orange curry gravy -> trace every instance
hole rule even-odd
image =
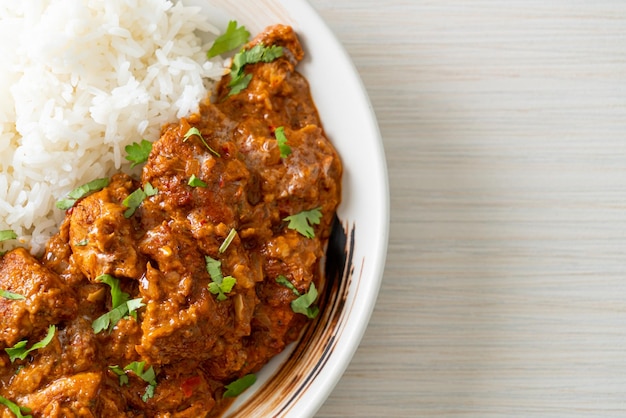
[[[0,257],[0,288],[26,297],[16,300],[0,297],[0,396],[28,409],[34,417],[198,417],[219,415],[231,401],[224,399],[225,385],[256,371],[298,337],[310,319],[290,307],[297,294],[275,278],[285,276],[300,294],[306,294],[313,282],[321,289],[319,265],[340,198],[342,167],[338,155],[324,133],[306,81],[294,68],[303,56],[302,48],[291,27],[277,25],[267,29],[245,47],[249,48],[258,43],[283,46],[283,56],[271,62],[247,65],[244,72],[253,76],[246,90],[229,96],[229,74],[218,84],[214,100],[203,103],[199,112],[163,128],[161,139],[155,142],[139,180],[122,173],[113,176],[108,186],[78,201],[67,214],[58,234],[50,240],[42,257],[37,259],[23,249],[15,249]],[[118,280],[122,291],[143,303],[134,317],[127,315],[111,328],[95,334],[92,325],[95,319],[112,310],[111,287],[95,279],[106,274]],[[222,274],[236,278],[236,283],[222,300],[208,289],[212,279],[207,270],[206,256],[221,262]],[[285,217],[319,207],[322,215],[311,239],[288,227]],[[51,324],[57,328],[49,344],[12,363],[5,350],[26,339],[28,347],[44,338]],[[144,396],[149,383],[131,371],[124,372],[128,383],[120,384],[119,369],[134,362],[143,362],[155,372],[153,397]],[[149,182],[158,192],[145,198],[133,215],[127,217],[124,199]],[[282,126],[292,153],[282,158],[274,132]],[[232,229],[237,233],[223,253],[218,250]],[[206,185],[189,186],[189,180],[195,176]],[[15,416],[4,406],[0,405],[0,416]],[[184,137],[194,126],[202,135]]]

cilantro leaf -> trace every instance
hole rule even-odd
[[[134,214],[136,210],[147,196],[145,192],[140,188],[139,188],[126,197],[123,201],[122,204],[128,208],[124,213],[125,218],[130,218]]]
[[[212,58],[216,56],[232,50],[245,43],[249,40],[250,33],[246,30],[245,26],[237,26],[237,21],[230,21],[225,32],[216,39],[207,53],[207,58]]]
[[[107,284],[110,288],[110,292],[112,300],[112,307],[116,308],[126,302],[130,299],[130,295],[122,291],[120,285],[120,280],[108,274],[103,274],[95,278],[96,281],[101,282]]]
[[[110,288],[112,306],[112,310],[98,317],[92,324],[92,328],[96,334],[104,330],[111,329],[123,318],[127,316],[131,316],[136,319],[136,311],[145,305],[142,302],[142,298],[130,299],[130,295],[122,291],[120,285],[120,280],[108,274],[102,274],[95,279],[97,281],[107,284]]]
[[[135,142],[130,145],[126,145],[125,150],[128,156],[124,157],[129,161],[132,162],[131,167],[132,168],[142,163],[146,162],[149,157],[150,153],[152,149],[152,143],[144,139],[139,143]]]
[[[319,314],[319,308],[313,305],[318,296],[318,292],[313,282],[312,281],[309,290],[306,294],[298,296],[298,298],[291,302],[291,307],[294,312],[306,315],[308,318],[313,319]]]
[[[252,374],[248,374],[236,380],[225,386],[226,390],[223,395],[223,398],[232,397],[236,397],[256,382],[256,375]]]
[[[312,319],[316,317],[319,313],[319,309],[317,306],[313,306],[318,296],[318,292],[313,282],[312,281],[309,290],[306,294],[302,295],[292,283],[283,275],[279,275],[275,280],[278,283],[290,289],[298,298],[292,301],[290,305],[293,312],[303,314]]]
[[[156,387],[157,383],[156,378],[156,373],[151,365],[147,370],[144,370],[145,366],[145,361],[138,362],[134,361],[125,367],[124,370],[128,370],[131,371],[141,379],[149,384],[142,398],[145,403],[150,397],[151,399],[154,395],[154,391]]]
[[[224,253],[234,238],[237,234],[237,231],[233,228],[229,231],[229,233],[224,241],[220,246],[218,250],[219,253]]]
[[[102,315],[92,322],[92,328],[95,334],[97,334],[105,330],[110,330],[123,318],[130,316],[136,319],[136,310],[146,305],[142,303],[142,298],[136,298],[125,302],[122,304],[114,308],[110,311]]]
[[[129,380],[127,375],[126,374],[124,369],[119,366],[115,365],[113,366],[108,366],[109,370],[111,370],[114,374],[118,376],[120,386],[124,386],[129,384]]]
[[[300,294],[296,287],[284,276],[283,275],[279,275],[275,280],[277,283],[282,285],[292,291],[296,296],[300,296]]]
[[[228,96],[231,96],[239,93],[247,88],[249,84],[252,79],[252,74],[247,74],[240,77],[232,79],[229,84],[230,90]]]
[[[32,345],[32,347],[26,350],[26,346],[28,342],[27,340],[23,340],[17,343],[12,347],[4,349],[9,356],[10,360],[12,363],[17,359],[24,360],[29,353],[35,350],[46,347],[52,340],[54,336],[56,328],[55,325],[50,325],[47,333],[46,337],[39,342]]]
[[[135,319],[137,319],[137,310],[146,305],[143,302],[142,298],[136,298],[130,300],[126,302],[126,304],[128,308],[128,314]]]
[[[285,158],[292,153],[291,147],[287,143],[287,138],[284,132],[284,126],[281,126],[275,129],[275,134],[279,149],[281,158]]]
[[[191,127],[184,136],[183,138],[183,142],[185,142],[192,136],[198,136],[207,149],[213,154],[218,157],[222,157],[221,156],[217,151],[210,147],[202,135],[198,128],[194,127]]]
[[[128,314],[128,306],[125,304],[123,304],[102,315],[92,322],[92,328],[95,334],[97,334],[105,330],[109,330],[113,328],[124,316]]]
[[[283,47],[275,45],[267,47],[260,43],[249,49],[241,51],[234,56],[232,61],[230,73],[231,79],[229,83],[230,91],[228,97],[240,92],[246,88],[252,79],[252,74],[245,74],[244,69],[246,65],[262,62],[268,63],[273,61],[283,55]]]
[[[207,187],[207,183],[206,183],[200,179],[194,174],[193,173],[188,182],[188,185],[192,187]]]
[[[80,186],[69,192],[65,199],[62,199],[56,202],[56,208],[63,210],[67,210],[74,206],[77,201],[91,193],[98,191],[108,186],[109,182],[109,178],[101,178],[92,181]]]
[[[221,283],[223,276],[221,270],[221,261],[214,259],[209,256],[205,256],[206,269],[210,276],[213,281]]]
[[[158,189],[154,188],[149,182],[144,185],[144,190],[140,188],[136,190],[129,195],[123,200],[122,204],[128,208],[124,213],[124,218],[130,218],[134,214],[136,210],[142,203],[147,197],[156,195],[158,193]]]
[[[158,192],[158,189],[153,187],[151,184],[152,183],[147,182],[144,186],[144,191],[147,197],[155,196]]]
[[[306,211],[303,211],[297,214],[285,217],[282,221],[289,221],[288,228],[295,230],[304,236],[308,238],[314,238],[314,230],[312,226],[319,224],[322,215],[320,207]]]
[[[0,397],[0,404],[5,406],[18,418],[32,418],[32,415],[23,415],[23,413],[29,413],[31,412],[30,408],[22,407],[7,399],[1,396]]]
[[[223,301],[227,299],[226,293],[231,292],[237,280],[231,276],[224,277],[221,268],[221,261],[213,259],[209,256],[205,256],[206,268],[212,280],[207,287],[212,294],[216,294],[219,301]]]
[[[3,241],[15,239],[17,238],[17,234],[12,230],[4,230],[0,231],[0,241]]]
[[[11,300],[21,300],[26,299],[26,297],[20,294],[12,292],[2,289],[0,289],[0,297]]]

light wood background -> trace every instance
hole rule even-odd
[[[310,0],[350,53],[362,77],[379,120],[388,162],[391,196],[391,219],[388,258],[380,295],[367,332],[349,368],[317,417],[626,417],[626,0]]]

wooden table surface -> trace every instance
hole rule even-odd
[[[352,56],[365,84],[378,117],[387,157],[391,196],[390,246],[381,290],[369,327],[351,364],[317,417],[530,417],[626,417],[626,0],[310,0]]]

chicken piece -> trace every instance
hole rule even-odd
[[[172,228],[175,223],[171,225],[164,224],[148,232],[141,244],[141,250],[155,260],[157,269],[150,265],[140,288],[141,295],[146,304],[142,319],[143,334],[141,344],[136,350],[152,364],[168,364],[181,359],[205,359],[212,355],[211,348],[219,336],[227,332],[230,323],[228,305],[220,305],[208,290],[209,277],[206,271],[204,257],[197,247],[194,239],[183,230]]]
[[[103,274],[109,274],[114,276],[139,279],[145,271],[145,261],[137,251],[135,247],[135,227],[132,219],[128,219],[124,214],[128,208],[122,204],[123,200],[140,186],[125,174],[117,174],[112,177],[109,186],[79,201],[72,210],[70,216],[69,243],[71,247],[73,261],[90,281],[94,281],[97,277]]]
[[[42,337],[46,335],[46,331],[51,324],[56,324],[74,317],[77,310],[77,302],[71,289],[61,281],[57,275],[46,268],[23,248],[17,248],[0,257],[0,289],[19,295],[24,299],[11,299],[0,297],[0,348],[11,347],[19,341],[31,337]]]
[[[43,416],[51,418],[72,418],[77,417],[92,418],[97,418],[107,416],[113,416],[109,414],[97,413],[95,408],[98,394],[103,374],[95,372],[89,372],[60,378],[51,383],[43,389],[18,399],[21,405],[27,405],[36,416]]]
[[[249,49],[258,44],[283,46],[283,56],[269,63],[258,63],[245,66],[244,71],[251,76],[251,81],[243,92],[230,96],[229,77],[224,77],[217,86],[218,98],[214,105],[226,119],[236,124],[230,131],[242,157],[253,179],[257,179],[260,188],[258,192],[263,198],[263,202],[252,210],[241,212],[242,222],[258,225],[259,216],[268,216],[273,226],[281,223],[283,217],[319,207],[323,213],[334,213],[340,200],[342,168],[341,161],[331,142],[326,137],[315,104],[310,94],[308,82],[294,67],[304,56],[302,48],[293,29],[289,26],[275,25],[262,32],[243,49]],[[291,152],[282,159],[275,131],[282,126]],[[324,216],[317,230],[322,241],[328,238],[333,216]]]

